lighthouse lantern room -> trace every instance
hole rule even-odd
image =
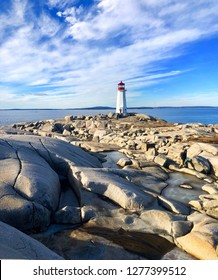
[[[127,90],[125,88],[125,83],[123,83],[122,81],[118,83],[117,95],[116,112],[116,113],[121,114],[125,114],[127,113],[126,96],[126,92]]]

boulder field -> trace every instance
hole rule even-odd
[[[218,259],[218,149],[217,142],[218,125],[188,124],[171,124],[159,119],[145,115],[132,114],[125,117],[119,117],[112,113],[107,115],[80,117],[67,116],[62,120],[52,120],[18,124],[0,128],[0,229],[2,233],[9,232],[27,243],[25,248],[20,254],[15,245],[21,242],[12,238],[0,247],[1,258],[48,259],[196,259]],[[182,162],[181,153],[187,150],[186,163]],[[30,246],[35,253],[28,251]],[[48,247],[41,245],[39,241]]]

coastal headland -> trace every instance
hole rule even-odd
[[[1,235],[0,258],[23,259],[202,259],[207,260],[218,259],[218,124],[206,125],[200,123],[174,124],[152,116],[132,113],[125,116],[110,113],[93,116],[67,116],[63,119],[51,120],[41,120],[34,122],[18,123],[0,128],[0,228]]]

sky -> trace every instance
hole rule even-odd
[[[218,106],[218,0],[83,0],[0,0],[0,108],[77,108],[99,106],[116,106],[117,83],[122,80],[126,84],[127,92],[127,106]]]

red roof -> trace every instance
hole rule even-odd
[[[125,85],[122,81],[117,84],[119,85]]]

